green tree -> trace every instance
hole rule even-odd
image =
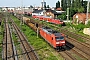
[[[81,6],[82,7],[78,8],[78,12],[84,12],[84,8]]]
[[[73,7],[70,7],[69,9],[69,13],[70,21],[72,19],[73,15],[77,13],[78,12],[74,10]]]
[[[79,25],[74,26],[75,28],[78,32],[84,29],[85,27],[85,25],[81,23],[82,24],[77,24]]]
[[[84,0],[74,0],[73,7],[74,5],[74,10],[78,12],[84,12],[83,1]]]
[[[89,13],[90,11],[90,1],[89,3]]]
[[[60,3],[59,0],[56,4],[56,8],[60,8]]]
[[[83,7],[83,2],[85,1],[81,0],[81,4]]]
[[[32,4],[31,6],[30,4],[30,8],[33,8]]]
[[[67,5],[67,4],[66,0],[61,0],[62,5],[61,3],[62,9],[62,10],[66,11]]]
[[[67,0],[67,7],[71,7],[71,0]]]
[[[67,16],[66,18],[66,13],[62,13],[64,14],[58,16],[57,18],[59,19],[66,20]]]
[[[81,3],[80,0],[74,0],[74,8],[78,8],[81,7]]]
[[[47,7],[48,8],[50,8],[48,4]]]
[[[87,1],[83,0],[61,0],[62,5],[61,3],[62,10],[67,11],[67,8],[69,8],[69,17],[72,18],[74,14],[78,13],[79,11],[80,13],[85,12],[86,14],[87,10]],[[57,2],[56,4],[58,4]],[[90,8],[90,6],[88,7]],[[90,9],[89,10],[90,13]]]
[[[87,10],[86,7],[87,9],[87,1],[83,1],[84,12],[88,11]]]
[[[88,21],[87,27],[90,28],[90,21]]]
[[[46,5],[44,5],[45,10],[46,9]]]

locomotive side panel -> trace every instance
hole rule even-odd
[[[40,34],[49,44],[55,48],[56,48],[56,43],[55,36],[52,34],[50,34],[46,32],[41,29],[40,30]]]
[[[55,40],[52,40],[52,36],[49,34],[48,34],[41,29],[40,30],[40,34],[49,44],[55,48],[56,48]]]

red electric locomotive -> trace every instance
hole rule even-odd
[[[40,30],[40,35],[52,46],[58,50],[62,49],[60,48],[65,48],[65,43],[66,45],[65,41],[65,37],[64,34],[58,32],[51,29],[52,28],[46,27],[42,27]]]

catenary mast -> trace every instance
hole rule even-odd
[[[86,18],[85,25],[88,24],[88,16],[89,4],[89,0],[88,0],[87,5],[87,11]]]

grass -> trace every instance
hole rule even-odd
[[[30,29],[27,25],[22,25],[22,27],[20,27],[20,21],[16,18],[12,16],[12,17],[20,28],[22,29],[22,31],[26,36],[28,40],[29,44],[31,44],[34,48],[36,52],[37,52],[40,59],[41,60],[65,60],[58,54],[56,54],[56,52],[48,43],[44,41],[45,40],[40,37],[40,35],[37,39],[37,35],[32,29],[31,31],[31,27]],[[54,54],[53,55],[53,53],[54,53]]]
[[[0,60],[2,58],[2,39],[3,39],[3,36],[2,33],[0,32]],[[1,26],[0,26],[1,27]],[[0,28],[1,29],[1,28]]]
[[[2,24],[0,26],[0,60],[2,59],[2,44],[3,38],[4,26],[4,22],[2,18]]]
[[[12,38],[14,42],[14,44],[15,46],[20,44],[18,41],[18,39],[14,32],[12,34]]]
[[[14,42],[14,44],[16,48],[18,54],[21,54],[22,52],[21,48],[20,47],[20,42],[18,42],[18,39],[15,33],[13,31],[12,36],[12,38]],[[21,55],[17,56],[20,57],[20,56]]]

